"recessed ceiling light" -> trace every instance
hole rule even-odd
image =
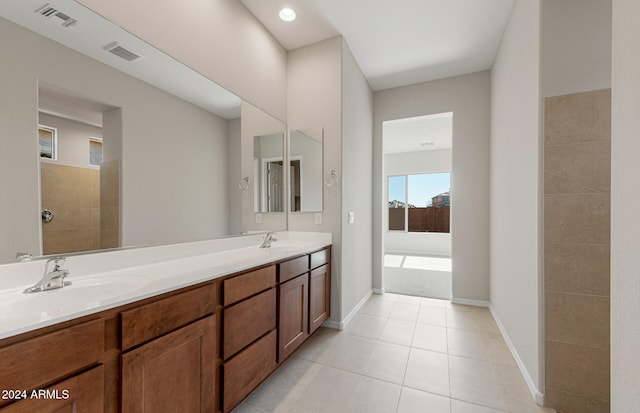
[[[295,11],[290,8],[284,8],[279,11],[279,16],[283,21],[290,22],[296,19],[296,15]]]

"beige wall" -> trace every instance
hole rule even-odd
[[[324,131],[324,172],[336,170],[340,179],[344,179],[342,164],[342,37],[335,37],[331,39],[291,51],[288,56],[287,77],[287,126],[289,130],[295,130],[322,127]],[[315,224],[313,213],[290,213],[288,219],[288,229],[294,231],[318,231],[331,232],[333,237],[332,263],[331,320],[337,322],[343,321],[341,298],[342,290],[342,196],[343,186],[339,184],[333,187],[324,187],[323,198],[324,202],[323,223],[319,225]]]
[[[547,97],[611,88],[611,0],[541,0],[541,63],[543,96]]]
[[[490,237],[490,298],[492,311],[500,326],[533,395],[541,404],[543,380],[542,370],[541,245],[541,196],[540,81],[540,0],[515,0],[510,20],[505,30],[491,74],[491,98]]]
[[[609,307],[610,173],[611,95],[609,90],[549,98],[545,99],[544,144],[544,212],[545,326],[545,404],[562,411],[571,412],[609,413]]]
[[[286,120],[286,51],[243,5],[239,0],[194,0],[184,5],[171,1],[141,0],[133,2],[125,0],[106,1],[96,0],[77,0],[81,3],[162,51],[279,119]]]
[[[637,413],[640,409],[640,358],[637,353],[640,346],[640,284],[638,274],[640,266],[640,221],[637,216],[640,209],[640,194],[637,190],[640,165],[638,158],[640,151],[640,140],[637,135],[640,128],[640,75],[640,3],[636,0],[613,0],[612,133],[611,236],[611,411],[617,413]]]
[[[489,296],[488,248],[489,236],[488,227],[489,205],[489,122],[490,84],[489,71],[472,74],[376,92],[374,96],[374,128],[373,132],[374,180],[373,192],[374,208],[373,223],[374,245],[373,251],[374,267],[374,288],[382,288],[381,272],[384,246],[382,234],[385,216],[383,212],[387,201],[384,196],[386,183],[383,174],[382,126],[384,121],[453,111],[452,154],[452,197],[455,201],[452,206],[451,224],[452,254],[454,262],[453,281],[453,299],[487,303]]]
[[[91,167],[89,161],[89,137],[102,138],[102,129],[100,128],[83,123],[39,112],[39,123],[43,125],[54,127],[57,129],[58,141],[58,153],[57,162],[61,164],[86,168]]]
[[[372,133],[373,93],[346,43],[343,40],[342,51],[342,212],[342,312],[343,320],[351,319],[358,304],[371,293],[372,288]],[[348,223],[348,212],[355,213],[355,223]]]

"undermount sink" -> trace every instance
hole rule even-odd
[[[62,288],[34,293],[24,294],[21,289],[8,292],[0,293],[0,320],[18,317],[32,319],[36,321],[44,321],[60,315],[86,310],[96,307],[108,300],[112,300],[136,291],[148,285],[152,282],[150,277],[139,275],[128,275],[124,276],[106,276],[84,277],[75,279],[71,277],[67,278],[72,284]]]

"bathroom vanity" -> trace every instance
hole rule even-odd
[[[168,271],[149,286],[107,304],[89,303],[93,309],[52,316],[53,320],[19,326],[8,323],[6,314],[0,320],[0,329],[29,330],[16,334],[0,331],[4,338],[0,339],[0,412],[177,412],[229,412],[291,355],[330,316],[331,264],[331,245],[325,238],[321,241],[285,241],[273,244],[273,249],[258,250],[255,246],[224,250],[204,256],[193,256],[175,260],[191,266],[180,276],[168,279]],[[153,266],[139,266],[115,271],[114,280],[150,270]],[[199,262],[203,272],[198,281],[193,264]],[[179,280],[173,290],[167,279]],[[245,260],[235,260],[245,254],[255,254]],[[62,290],[35,293],[51,295]],[[169,261],[164,267],[174,268]],[[69,280],[74,281],[72,268]],[[247,262],[257,263],[247,268]]]

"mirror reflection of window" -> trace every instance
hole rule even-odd
[[[56,146],[57,148],[57,132],[56,128],[46,126],[42,125],[39,125],[38,130],[38,138],[39,144],[40,158],[55,160],[57,159]]]
[[[89,145],[89,161],[90,165],[96,166],[100,166],[102,162],[103,155],[102,146],[102,139],[96,138],[90,138]]]

